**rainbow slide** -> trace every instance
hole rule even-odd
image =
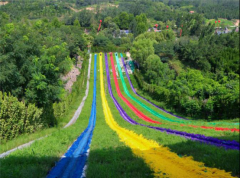
[[[124,69],[128,80],[131,88],[134,93],[139,97],[146,101],[152,105],[156,108],[164,112],[176,117],[177,118],[186,120],[190,120],[189,119],[182,117],[176,115],[172,113],[161,108],[145,98],[138,94],[134,88],[132,84],[131,80],[127,71],[126,65],[124,61],[122,53],[121,54],[120,53]],[[239,125],[239,123],[229,123],[220,122],[216,123],[207,123],[212,125],[221,124],[235,125]]]
[[[191,157],[180,157],[175,153],[171,152],[167,147],[164,147],[152,140],[147,140],[142,136],[138,135],[132,131],[126,129],[119,126],[114,119],[108,104],[105,93],[103,78],[103,72],[102,59],[103,55],[101,52],[99,56],[100,64],[100,90],[105,120],[109,127],[117,133],[122,142],[124,142],[127,146],[131,148],[132,152],[137,156],[143,159],[150,167],[154,172],[154,177],[172,177],[176,178],[180,177],[191,178],[199,177],[203,178],[209,177],[214,178],[224,177],[229,178],[227,177],[232,177],[231,174],[219,169],[205,167],[204,164],[193,160]],[[115,101],[116,107],[120,109],[119,104]],[[122,109],[118,111],[123,114],[124,112]]]
[[[115,105],[120,113],[121,116],[128,122],[135,125],[138,125],[150,128],[158,131],[165,132],[169,134],[172,134],[180,136],[185,137],[185,138],[210,144],[220,147],[225,147],[223,148],[237,150],[239,149],[239,143],[235,141],[233,141],[223,140],[198,134],[195,134],[179,131],[165,128],[150,126],[138,123],[128,116],[113,95],[112,90],[111,84],[109,71],[108,58],[106,52],[105,54],[105,62],[107,78],[108,86],[109,93],[114,102]],[[112,66],[113,75],[114,81],[117,91],[121,90],[119,88],[119,87],[114,66],[113,58],[112,57],[112,53],[110,53],[110,58]],[[122,99],[120,95],[119,97]]]
[[[120,78],[124,89],[124,91],[127,95],[130,98],[139,105],[146,110],[155,116],[161,119],[166,121],[173,122],[181,123],[181,125],[180,126],[197,127],[204,129],[212,129],[218,131],[234,131],[239,132],[239,129],[233,128],[234,129],[227,128],[211,127],[201,126],[189,125],[187,124],[191,124],[195,123],[191,121],[179,120],[174,120],[166,117],[162,115],[150,108],[134,97],[130,94],[127,88],[122,72],[121,67],[119,61],[118,53],[115,53],[115,57],[119,74],[120,74]],[[122,56],[123,65],[124,63],[123,57]],[[126,74],[127,75],[128,75],[127,71]],[[188,125],[183,125],[186,124]]]

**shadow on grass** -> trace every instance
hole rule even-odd
[[[134,156],[130,148],[123,146],[121,147],[113,147],[102,149],[95,149],[90,150],[90,154],[87,163],[87,177],[90,178],[153,178],[153,172],[143,160],[143,159]],[[208,167],[212,167],[224,170],[228,172],[232,172],[232,175],[235,176],[239,175],[239,151],[235,150],[226,150],[222,148],[218,148],[214,146],[188,140],[188,141],[170,145],[166,145],[173,152],[177,153],[180,157],[185,156],[192,156],[195,161],[203,162]],[[35,178],[44,177],[48,174],[51,169],[59,159],[58,157],[43,156],[39,156],[33,152],[26,156],[19,154],[19,156],[11,155],[7,157],[0,160],[0,178]]]
[[[22,156],[24,155],[15,156],[11,156],[11,155],[5,158],[0,159],[0,177],[3,178],[35,178],[46,177],[46,176],[52,167],[55,166],[55,162],[56,162],[60,159],[57,157],[47,157],[49,156],[42,157],[38,156],[33,154],[34,155]]]
[[[147,178],[154,177],[153,173],[143,160],[143,159],[134,156],[130,148],[126,147],[122,146],[124,147],[109,148],[103,149],[91,150],[90,153],[88,161],[87,175],[85,175],[89,178],[143,178]]]
[[[185,156],[191,156],[196,161],[202,162],[208,167],[216,168],[224,170],[228,172],[232,172],[232,175],[235,176],[239,175],[239,151],[237,150],[227,150],[223,148],[219,148],[215,146],[198,142],[189,140],[185,141],[187,142],[182,142],[175,144],[169,145],[165,145],[170,148],[170,150],[178,154],[180,157]]]
[[[88,166],[87,171],[87,177],[94,178],[141,178],[150,178],[154,177],[153,173],[143,160],[133,155],[131,149],[124,147],[119,147],[115,148],[110,148],[98,150],[90,150],[90,155],[87,161]],[[41,157],[33,153],[26,156],[21,155],[17,156],[11,155],[7,157],[0,160],[0,178],[35,178],[46,177],[50,171],[55,165],[59,159],[58,157],[47,157],[49,156]]]

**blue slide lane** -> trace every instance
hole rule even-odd
[[[81,177],[83,173],[83,169],[85,165],[87,158],[87,153],[90,147],[90,144],[92,139],[93,131],[95,127],[96,119],[96,77],[97,73],[96,68],[97,58],[97,54],[95,54],[94,59],[94,84],[93,97],[91,113],[89,120],[89,123],[87,127],[81,134],[68,150],[65,154],[56,165],[50,172],[47,176],[47,178],[70,178]]]

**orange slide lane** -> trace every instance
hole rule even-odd
[[[155,121],[145,115],[132,105],[122,94],[119,87],[118,83],[115,69],[114,64],[114,62],[113,57],[111,52],[110,55],[111,64],[113,72],[113,76],[116,88],[118,95],[129,107],[138,117],[147,122],[152,123],[158,124],[162,124],[161,122]]]

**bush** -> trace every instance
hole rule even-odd
[[[7,94],[0,91],[0,139],[9,140],[14,138],[21,134],[26,133],[32,133],[43,128],[44,124],[41,115],[42,117],[42,109],[37,108],[34,104],[30,104],[27,106],[22,102],[18,101],[18,99],[10,94],[8,96]]]

